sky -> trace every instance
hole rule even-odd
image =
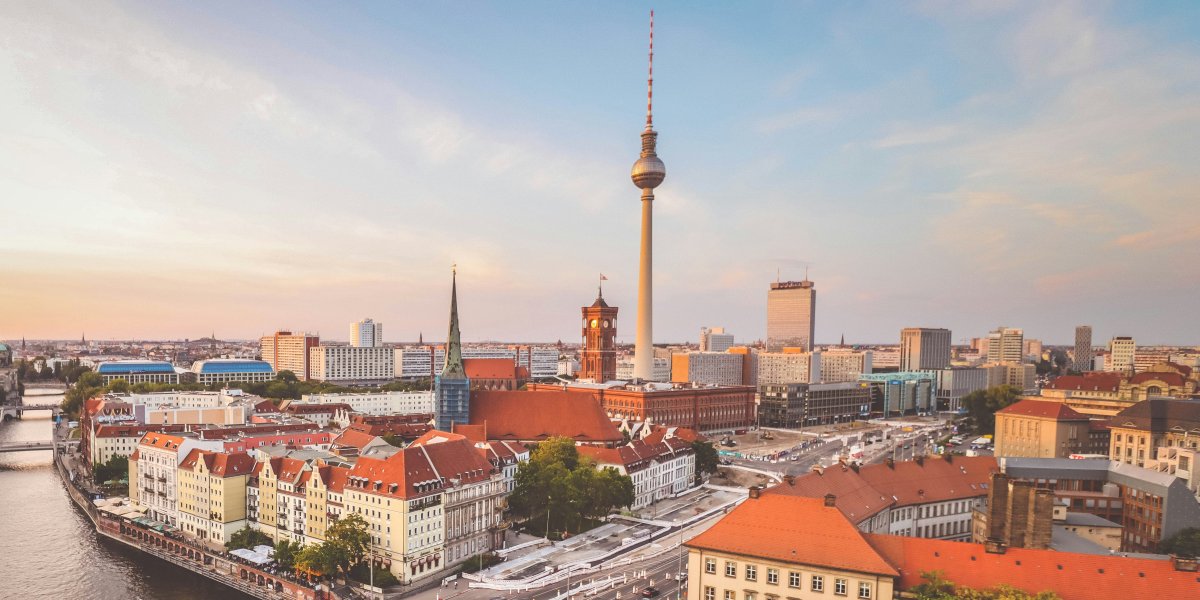
[[[367,316],[384,323],[384,340],[445,339],[451,265],[457,268],[463,340],[579,341],[580,307],[592,303],[601,272],[607,301],[621,307],[618,341],[634,340],[640,206],[629,176],[644,121],[648,2],[298,3],[0,2],[0,338],[253,338],[281,327],[347,340],[350,322]],[[817,342],[895,343],[905,326],[950,327],[956,344],[1005,324],[1049,343],[1071,343],[1076,324],[1092,324],[1096,342],[1131,334],[1141,343],[1200,344],[1196,296],[1200,279],[1200,2],[945,2],[655,2],[654,120],[667,176],[654,201],[655,341],[695,341],[702,326],[725,326],[741,343],[764,337],[768,283],[809,277],[817,284]]]

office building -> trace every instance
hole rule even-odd
[[[1078,412],[1059,402],[1024,399],[995,412],[995,441],[994,456],[999,457],[1061,458],[1068,458],[1075,454],[1092,454],[1107,455],[1109,445],[1109,434],[1106,420],[1093,420],[1088,416]]]
[[[1127,336],[1118,336],[1111,339],[1109,346],[1109,353],[1105,367],[1105,370],[1114,372],[1125,373],[1132,373],[1135,365],[1136,349],[1136,344],[1134,338]]]
[[[1132,405],[1113,416],[1109,422],[1111,437],[1109,456],[1111,460],[1134,465],[1141,467],[1156,456],[1156,450],[1161,447],[1186,447],[1195,448],[1200,441],[1200,400],[1152,397]]]
[[[802,281],[776,282],[771,283],[767,299],[767,350],[772,351],[779,351],[784,347],[797,347],[809,351],[813,351],[815,331],[816,292],[814,283],[806,278]]]
[[[871,413],[885,418],[915,414],[922,415],[936,411],[936,376],[929,372],[898,372],[896,373],[864,374],[859,376],[858,382],[869,387],[871,396]]]
[[[648,381],[655,382],[669,382],[672,374],[672,362],[670,357],[654,357],[652,363],[653,368],[651,377]],[[617,374],[616,379],[622,381],[631,381],[634,377],[634,363],[630,360],[619,360],[617,364]]]
[[[1092,345],[1092,330],[1091,326],[1086,325],[1076,326],[1075,333],[1075,340],[1073,360],[1073,370],[1083,373],[1092,369],[1093,350]]]
[[[849,422],[869,415],[871,402],[870,389],[855,382],[826,384],[786,383],[759,384],[759,426],[768,427],[791,428]]]
[[[310,349],[309,371],[310,379],[334,383],[363,383],[391,381],[394,377],[395,370],[393,349],[379,346],[363,346],[365,347],[320,345]]]
[[[708,385],[737,386],[742,385],[743,365],[745,355],[725,352],[687,352],[672,355],[672,368],[671,381],[675,383],[690,383]]]
[[[985,368],[969,367],[952,367],[933,371],[937,378],[937,406],[939,411],[960,412],[966,410],[962,403],[962,398],[974,391],[986,389],[988,385],[988,372]]]
[[[734,346],[734,336],[730,333],[726,333],[723,327],[716,327],[710,328],[706,327],[701,329],[699,350],[703,352],[724,352]]]
[[[372,318],[368,318],[350,324],[350,345],[354,347],[377,347],[383,345],[383,327],[382,323],[375,323]]]
[[[308,404],[346,404],[355,412],[370,415],[389,415],[434,414],[433,392],[429,391],[406,392],[392,391],[390,392],[341,393],[310,394],[302,396],[302,402]]]
[[[766,352],[758,354],[757,385],[761,386],[772,384],[821,383],[822,352]]]
[[[899,370],[904,371],[931,370],[947,368],[950,364],[951,356],[951,333],[949,329],[926,328],[906,328],[901,331],[900,363]]]
[[[833,348],[820,352],[820,383],[836,383],[850,381],[856,381],[860,375],[872,373],[874,368],[878,366],[875,361],[877,355],[874,351],[866,350],[861,351],[841,348]]]
[[[989,333],[987,343],[987,360],[992,363],[1011,364],[1018,364],[1024,362],[1024,345],[1023,330],[1014,328],[1001,327]]]
[[[320,342],[319,336],[303,333],[293,333],[289,331],[278,331],[270,335],[260,338],[261,359],[269,363],[276,374],[286,371],[292,372],[298,380],[308,380],[310,375],[310,350],[319,346]]]

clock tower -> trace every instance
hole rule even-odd
[[[582,307],[583,326],[582,331],[584,347],[581,353],[581,368],[579,374],[579,379],[591,379],[600,383],[616,379],[616,354],[615,339],[618,308],[609,306],[603,298],[601,289],[594,303],[590,306]]]

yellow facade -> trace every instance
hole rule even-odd
[[[246,525],[246,489],[250,473],[248,468],[239,473],[227,473],[223,476],[212,472],[203,456],[190,465],[186,460],[177,472],[177,494],[181,528],[186,534],[221,547],[229,541],[231,534]]]
[[[795,563],[787,563],[756,557],[693,548],[688,553],[687,600],[826,600],[830,598],[848,598],[862,600],[889,599],[893,597],[894,577],[848,571]]]

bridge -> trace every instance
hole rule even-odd
[[[46,441],[26,442],[15,442],[0,444],[0,453],[39,451],[54,450],[54,445],[53,441],[47,440]]]
[[[0,421],[5,421],[14,418],[21,419],[25,411],[51,411],[55,416],[62,412],[61,407],[57,404],[48,404],[16,404],[0,405]]]

